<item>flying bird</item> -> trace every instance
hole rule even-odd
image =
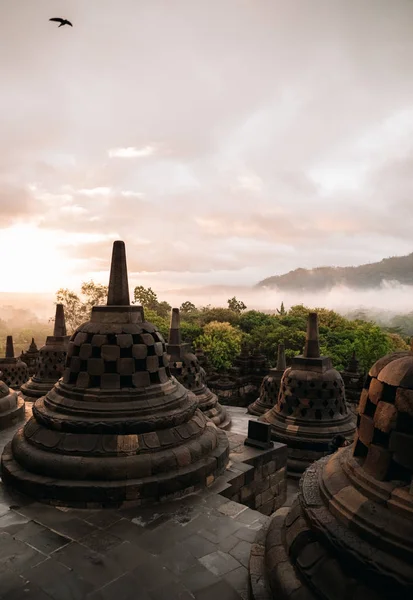
[[[72,23],[69,21],[65,19],[59,18],[50,18],[49,21],[60,22],[59,27],[66,25],[73,27]]]

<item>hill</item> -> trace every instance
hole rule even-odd
[[[352,267],[320,267],[312,269],[299,268],[282,275],[269,277],[259,282],[256,287],[276,288],[281,290],[312,291],[330,289],[339,285],[361,290],[378,288],[385,282],[395,282],[405,285],[413,285],[413,253],[405,256],[386,258],[379,262]]]

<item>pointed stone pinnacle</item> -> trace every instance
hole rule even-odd
[[[306,342],[304,350],[304,358],[320,358],[319,340],[318,321],[318,317],[317,313],[313,312],[308,314]]]
[[[63,304],[57,304],[56,307],[53,336],[58,337],[63,337],[67,335],[67,331],[66,328],[64,311]]]
[[[280,371],[285,371],[286,367],[285,347],[283,343],[282,343],[278,345],[278,349],[277,362],[276,369]]]
[[[130,305],[130,298],[129,293],[125,243],[122,241],[115,241],[113,244],[113,248],[110,275],[108,291],[107,306],[126,306]]]
[[[171,317],[169,335],[169,344],[178,345],[182,343],[181,337],[180,322],[180,313],[178,308],[173,308],[172,310]]]
[[[14,352],[13,337],[11,336],[7,336],[6,343],[6,355],[5,353],[6,358],[14,358]]]

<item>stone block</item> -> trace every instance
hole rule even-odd
[[[164,352],[164,344],[161,343],[163,342],[156,342],[154,346],[155,350],[155,354],[158,356],[162,356]]]
[[[103,345],[101,348],[101,356],[104,360],[109,361],[116,361],[119,357],[120,359],[120,349],[118,346],[114,345]]]
[[[368,398],[368,389],[363,389],[360,396],[359,407],[359,412],[360,414],[364,414]]]
[[[255,492],[255,487],[250,485],[246,485],[241,488],[240,493],[240,498],[242,503],[254,496]]]
[[[90,386],[90,377],[89,373],[85,372],[80,372],[77,377],[76,386],[80,388],[86,388]]]
[[[141,372],[135,372],[132,376],[132,381],[134,386],[138,388],[145,387],[149,386],[151,382],[150,381],[150,376],[148,372],[147,371],[143,371]]]
[[[392,454],[389,450],[377,445],[371,444],[369,447],[366,459],[363,465],[364,470],[378,480],[383,482],[387,477],[391,462]]]
[[[147,356],[146,361],[146,368],[148,372],[157,372],[159,368],[159,361],[158,356]]]
[[[359,439],[364,445],[368,446],[372,442],[374,433],[374,423],[373,418],[369,417],[365,415],[361,415],[360,419],[359,432],[358,430]]]
[[[81,332],[77,332],[73,340],[74,345],[79,346],[80,346],[86,342],[87,340],[87,333]]]
[[[413,390],[410,390],[402,388],[398,388],[396,392],[395,403],[396,408],[400,411],[407,413],[413,417]]]
[[[384,433],[388,433],[392,430],[396,428],[397,416],[397,410],[395,406],[386,402],[379,401],[373,419],[375,427]]]
[[[107,344],[107,337],[106,335],[96,334],[92,336],[91,345],[95,347],[100,347],[105,344]]]
[[[384,385],[383,387],[383,383],[379,382],[377,379],[373,378],[370,383],[368,394],[370,400],[373,404],[377,404],[380,399],[381,399],[383,391]]]
[[[133,338],[131,334],[123,333],[124,334],[119,334],[116,336],[117,344],[120,348],[128,348],[132,346],[133,344]]]
[[[135,371],[135,360],[132,358],[119,358],[117,361],[117,371],[120,375],[124,376],[128,376],[132,375]]]
[[[85,360],[89,359],[92,355],[92,345],[88,343],[85,343],[80,347],[79,356],[80,359]]]
[[[271,489],[266,489],[262,494],[262,504],[266,504],[267,503],[271,500],[273,500],[273,496],[274,497],[272,492]]]
[[[132,356],[136,359],[146,359],[148,353],[146,344],[134,344],[132,347]]]
[[[92,376],[100,376],[104,374],[105,370],[104,360],[100,358],[90,358],[87,362],[87,369],[88,373]]]

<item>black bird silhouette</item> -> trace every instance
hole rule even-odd
[[[65,19],[59,18],[50,18],[49,21],[60,22],[59,27],[66,25],[73,27],[72,23],[69,21]]]

